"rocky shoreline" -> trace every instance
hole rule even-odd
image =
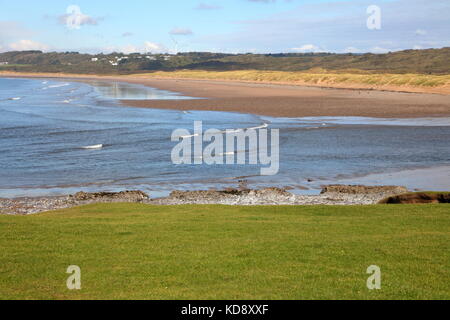
[[[285,189],[275,188],[270,188],[255,190],[242,188],[217,191],[213,190],[205,191],[174,191],[168,197],[153,199],[141,191],[126,191],[115,193],[102,192],[98,193],[90,193],[80,192],[74,195],[64,196],[8,199],[0,199],[0,214],[9,215],[26,215],[96,203],[111,203],[115,202],[136,203],[141,203],[153,205],[218,204],[223,205],[341,205],[367,205],[376,204],[387,197],[404,194],[408,192],[407,188],[395,186],[379,186],[375,187],[361,186],[331,185],[323,188],[321,195],[297,195],[290,193]]]

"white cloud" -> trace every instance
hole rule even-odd
[[[302,46],[297,48],[292,48],[291,50],[299,52],[323,52],[324,50],[317,46],[312,44],[306,44]]]
[[[51,48],[49,46],[35,41],[29,40],[19,40],[19,41],[12,43],[8,45],[7,50],[17,51],[36,50],[47,51]]]
[[[59,17],[59,22],[62,24],[66,25],[70,25],[74,24],[74,29],[79,29],[80,26],[87,25],[98,25],[98,21],[95,19],[89,16],[83,14],[75,15],[70,15],[66,14]]]
[[[422,29],[417,29],[415,32],[416,35],[421,36],[426,35],[427,33],[427,31]]]
[[[141,49],[135,46],[131,45],[126,45],[117,50],[113,50],[115,51],[119,51],[125,54],[128,54],[140,52],[142,51]]]
[[[381,54],[390,52],[394,52],[403,50],[405,49],[399,48],[390,48],[390,49],[377,46],[375,46],[368,51],[372,53]]]
[[[51,48],[49,46],[29,39],[35,36],[35,32],[24,27],[20,23],[13,21],[0,21],[0,52],[11,51],[34,50],[38,50],[47,51]]]
[[[94,18],[81,12],[80,6],[72,5],[67,8],[67,13],[58,17],[59,23],[66,25],[70,29],[80,29],[84,25],[93,25],[91,26],[98,25],[100,18]]]
[[[158,53],[168,52],[167,48],[162,45],[148,41],[145,41],[144,45],[145,51],[145,52]]]
[[[192,35],[193,33],[191,29],[187,28],[175,28],[168,32],[172,35]]]
[[[375,53],[386,53],[390,51],[389,49],[380,47],[378,46],[372,48],[371,47],[370,52]]]
[[[26,38],[32,37],[34,34],[34,32],[24,27],[19,23],[14,21],[0,21],[0,41],[5,41],[9,40],[10,41],[14,41],[15,39]]]
[[[106,53],[116,52],[120,52],[125,54],[138,53],[166,53],[171,52],[166,47],[160,44],[148,41],[146,41],[141,45],[136,45],[130,44],[122,46],[115,46],[105,47],[101,49],[90,48],[93,53],[94,51]]]
[[[248,2],[263,3],[274,3],[278,1],[276,0],[247,0]],[[290,2],[294,0],[292,0],[284,0],[284,2]]]
[[[418,29],[424,29],[427,33],[427,41],[435,41],[434,47],[441,47],[448,46],[448,38],[450,6],[449,0],[400,0],[383,2],[383,29],[376,32],[367,29],[366,22],[368,15],[365,14],[367,6],[374,3],[368,0],[352,1],[341,1],[325,0],[317,1],[298,1],[299,5],[289,10],[279,11],[259,17],[242,21],[235,21],[236,30],[211,35],[199,36],[195,42],[210,46],[247,48],[256,47],[259,51],[270,52],[281,52],[286,49],[289,43],[295,43],[297,47],[304,44],[314,44],[319,45],[327,51],[341,52],[346,46],[350,45],[360,49],[364,52],[369,52],[372,47],[378,46],[392,51],[397,48],[407,49],[418,43],[418,37],[414,32]],[[383,41],[393,41],[389,46]],[[267,6],[272,4],[259,4]]]
[[[219,5],[211,4],[204,3],[201,3],[194,9],[201,10],[217,10],[223,8]]]
[[[346,53],[360,53],[364,52],[362,50],[355,47],[350,46],[350,47],[345,48],[343,52]]]

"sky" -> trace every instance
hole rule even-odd
[[[86,53],[133,52],[171,53],[191,51],[201,51],[235,53],[324,52],[381,53],[400,50],[450,47],[450,0],[164,0],[133,0],[121,1],[99,0],[39,0],[0,0],[0,52],[16,50],[75,51]]]

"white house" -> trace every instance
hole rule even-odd
[[[0,62],[0,65],[7,65],[10,63],[6,62]]]
[[[91,61],[93,62],[97,62],[98,60],[98,58],[92,58]]]

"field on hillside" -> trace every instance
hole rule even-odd
[[[44,72],[98,74],[124,74],[159,71],[191,70],[226,71],[248,70],[293,72],[320,69],[330,70],[330,73],[340,73],[348,69],[350,74],[359,73],[423,74],[446,75],[450,74],[450,66],[448,62],[450,55],[450,47],[438,49],[408,50],[377,54],[368,53],[364,54],[308,53],[236,54],[204,52],[181,52],[175,55],[143,53],[117,53],[89,55],[76,52],[63,52],[17,51],[0,53],[0,62],[7,62],[14,64],[29,65],[22,71],[29,72]]]
[[[450,205],[388,205],[341,207],[257,207],[189,206],[163,207],[135,204],[99,204],[31,216],[0,216],[0,299],[450,299]],[[67,267],[74,264],[81,268],[82,290],[72,292],[66,288]],[[372,265],[380,266],[382,273],[382,290],[367,290],[367,268]]]

